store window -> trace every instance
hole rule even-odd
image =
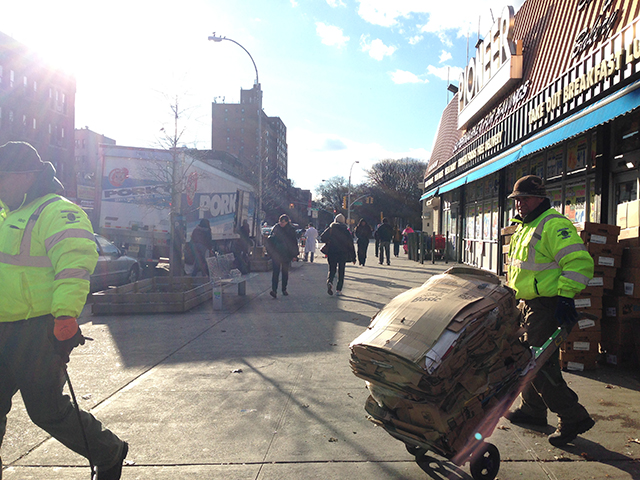
[[[550,150],[547,155],[547,182],[561,177],[564,171],[564,147],[560,145],[560,147]]]
[[[569,141],[567,147],[567,173],[586,168],[587,146],[587,135]]]
[[[565,204],[564,215],[572,222],[586,222],[586,184],[582,183],[568,185],[566,186],[565,195]]]
[[[562,187],[563,186],[559,185],[551,188],[547,188],[547,194],[550,199],[552,208],[556,209],[559,213],[563,213],[562,191]]]

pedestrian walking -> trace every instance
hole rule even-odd
[[[272,287],[270,294],[274,299],[277,298],[277,292],[280,274],[282,271],[282,295],[288,296],[287,286],[291,261],[298,256],[299,252],[298,247],[296,231],[290,223],[289,217],[285,214],[279,217],[278,223],[273,226],[266,242],[267,250],[272,260]]]
[[[304,261],[307,262],[310,254],[310,262],[313,263],[317,244],[317,239],[319,234],[317,230],[314,226],[310,223],[304,235],[305,240],[304,251]]]
[[[213,245],[211,229],[209,220],[203,218],[191,233],[191,244],[194,251],[194,261],[195,259],[192,275],[194,278],[200,271],[204,276],[208,276],[208,269],[206,259],[207,253],[211,253]]]
[[[414,231],[411,226],[410,224],[407,224],[405,228],[402,232],[403,240],[403,248],[406,255],[408,252],[408,236],[410,233],[414,233]]]
[[[593,275],[594,263],[583,242],[570,220],[552,208],[541,178],[530,174],[517,180],[509,197],[514,199],[518,215],[514,220],[518,225],[509,245],[508,285],[515,290],[525,329],[525,338],[531,346],[541,347],[560,325],[565,325],[570,332],[578,317],[573,297],[584,289]],[[557,430],[548,437],[549,443],[560,448],[592,428],[595,423],[587,411],[579,402],[578,396],[564,381],[559,361],[559,354],[557,350],[520,394],[520,407],[506,415],[511,422],[547,426],[547,410],[554,412],[559,418]]]
[[[355,231],[355,235],[357,239],[357,253],[358,261],[361,266],[365,266],[366,259],[369,242],[372,234],[372,230],[368,223],[367,223],[365,219],[361,219],[358,223]]]
[[[336,288],[336,295],[342,295],[344,280],[346,263],[351,262],[356,263],[356,257],[353,239],[345,223],[345,217],[341,214],[337,214],[332,224],[321,234],[321,242],[327,244],[327,254],[329,269],[327,284],[327,293],[333,296],[333,284],[337,271],[338,277]]]
[[[393,249],[394,255],[396,258],[400,255],[399,254],[400,245],[402,242],[403,237],[398,225],[396,224],[393,228],[393,235],[392,239],[393,243]]]
[[[90,290],[90,278],[98,259],[96,244],[90,221],[82,208],[56,193],[63,190],[51,163],[42,161],[36,149],[26,142],[8,142],[0,147],[0,404],[0,445],[4,435],[13,395],[19,390],[28,414],[34,423],[69,448],[88,459],[97,469],[97,480],[117,480],[121,478],[122,464],[128,452],[128,444],[109,431],[90,413],[74,409],[69,397],[63,394],[67,364],[73,348],[86,343],[77,321]]]
[[[383,218],[382,223],[377,230],[380,242],[379,257],[379,264],[382,265],[384,264],[385,256],[386,253],[386,264],[390,266],[390,246],[393,236],[393,228],[390,224],[388,218]]]
[[[379,254],[380,240],[378,231],[382,223],[379,224],[378,223],[374,229],[374,230],[373,234],[375,246],[375,257],[379,257]]]

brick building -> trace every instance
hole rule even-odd
[[[35,52],[6,34],[0,32],[0,145],[10,141],[25,141],[31,143],[38,151],[44,161],[50,161],[56,168],[58,177],[66,187],[65,195],[73,200],[77,197],[74,166],[74,123],[76,82],[74,77],[46,63]]]
[[[259,175],[258,136],[258,119],[261,114],[263,174],[263,209],[269,222],[279,212],[283,212],[288,206],[286,202],[286,194],[288,186],[287,173],[288,156],[285,125],[280,118],[267,116],[262,109],[262,93],[259,83],[249,90],[241,89],[240,103],[212,103],[212,150],[223,151],[235,156],[243,167],[252,177],[252,182],[257,185]]]

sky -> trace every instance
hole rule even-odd
[[[512,5],[517,13],[524,0],[499,1],[491,0],[248,0],[113,0],[105,3],[94,0],[23,0],[2,6],[0,29],[39,53],[49,63],[76,75],[76,128],[88,128],[127,146],[158,148],[163,128],[173,132],[174,122],[171,106],[177,102],[181,112],[179,123],[184,146],[211,149],[211,102],[239,103],[241,89],[251,89],[257,77],[251,58],[231,41],[213,42],[207,38],[214,33],[240,43],[254,59],[263,93],[263,108],[267,115],[280,117],[287,127],[288,175],[295,186],[314,191],[324,179],[341,176],[355,184],[366,181],[366,172],[377,160],[409,157],[428,162],[441,114],[452,95],[447,90],[448,80],[457,86],[459,74],[473,55],[479,31],[483,38],[506,5]]]

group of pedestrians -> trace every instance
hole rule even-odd
[[[409,225],[401,232],[399,226],[392,227],[387,217],[373,229],[364,218],[359,221],[354,231],[357,247],[357,256],[352,234],[346,224],[344,214],[338,214],[330,225],[320,234],[311,223],[302,235],[304,247],[304,261],[314,261],[317,240],[325,244],[322,251],[327,257],[329,268],[327,280],[327,294],[332,295],[342,295],[346,263],[358,264],[365,267],[369,242],[372,236],[375,238],[376,256],[380,265],[390,265],[391,255],[391,243],[394,243],[394,256],[398,258],[400,245],[407,234],[413,231]],[[267,250],[272,259],[273,265],[271,297],[276,298],[280,275],[282,283],[282,295],[287,296],[288,275],[291,262],[299,256],[299,250],[296,233],[287,215],[282,215],[266,240]]]

